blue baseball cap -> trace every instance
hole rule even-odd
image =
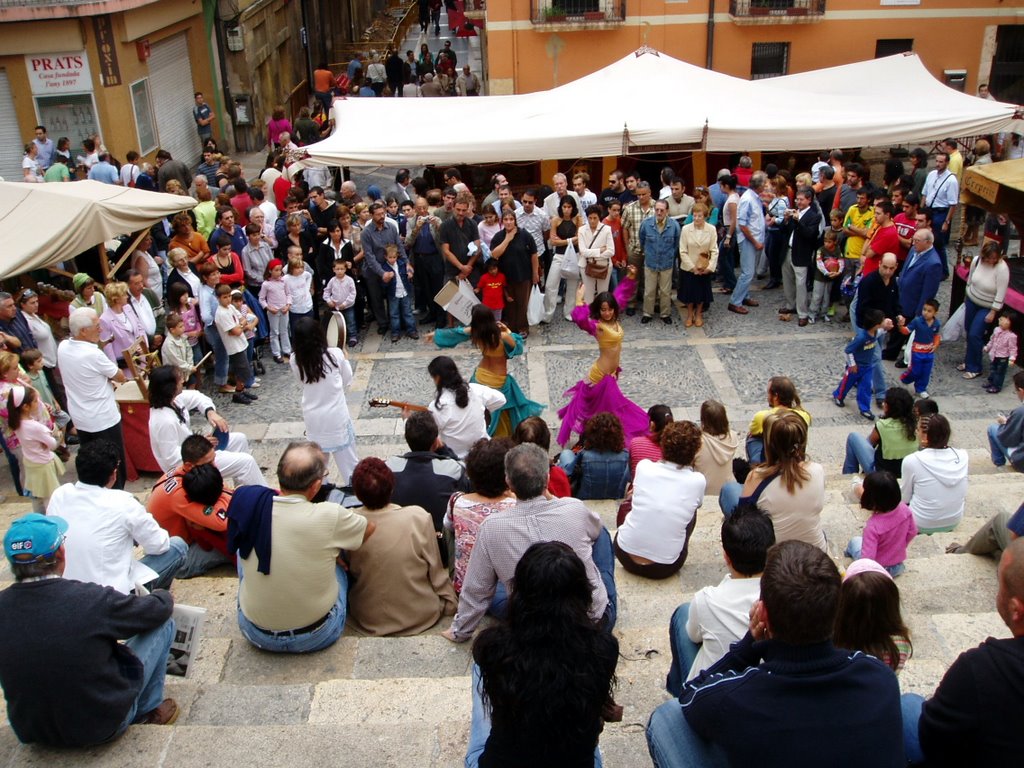
[[[51,556],[60,549],[64,541],[69,525],[63,518],[31,513],[14,520],[4,537],[4,550],[7,558],[13,564],[27,564],[39,562]]]

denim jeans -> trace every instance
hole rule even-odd
[[[208,344],[214,354],[214,384],[220,387],[225,386],[227,382],[229,360],[228,355],[215,325],[210,325],[205,327],[204,333]]]
[[[150,591],[157,589],[169,589],[176,573],[188,554],[188,545],[181,537],[173,536],[169,540],[169,548],[165,553],[154,555],[146,555],[140,559],[142,563],[158,573],[158,577],[146,585]]]
[[[691,640],[687,633],[686,629],[691,603],[684,603],[677,608],[671,617],[669,629],[671,655],[671,663],[666,682],[666,690],[673,696],[678,698],[682,691],[682,687],[687,678],[701,646]]]
[[[400,298],[393,297],[389,299],[390,329],[392,337],[400,336],[402,332],[403,326],[407,333],[411,333],[416,332],[417,328],[412,311],[412,296],[408,294],[404,297]]]
[[[349,339],[358,339],[359,331],[359,327],[354,306],[352,306],[341,310],[346,326],[346,332]]]
[[[159,706],[163,702],[166,664],[175,628],[173,619],[169,619],[158,627],[145,633],[134,636],[125,641],[125,645],[136,655],[143,665],[143,682],[141,690],[118,730],[112,735],[111,740],[124,732],[129,726]]]
[[[343,632],[347,613],[347,602],[348,582],[347,571],[336,565],[336,576],[339,587],[339,595],[335,604],[330,610],[324,623],[312,631],[299,634],[287,631],[269,633],[258,627],[245,617],[239,605],[237,610],[239,629],[248,641],[262,650],[281,653],[307,653],[321,650],[334,644]],[[241,562],[239,561],[238,568],[240,584],[243,577]]]
[[[866,437],[859,433],[852,432],[848,434],[846,445],[846,451],[843,465],[842,474],[855,474],[859,472],[869,473],[875,470],[875,450]]]
[[[736,244],[735,239],[728,244],[723,240],[720,245],[719,254],[718,275],[722,280],[724,287],[731,291],[735,288],[737,281],[735,273],[736,249]]]
[[[273,357],[280,357],[282,354],[291,355],[292,350],[289,335],[289,323],[288,314],[283,312],[272,313],[268,312],[267,317],[270,330],[270,341],[271,353]]]
[[[863,541],[863,536],[856,536],[851,538],[844,552],[844,555],[854,560],[860,560],[862,555]],[[882,566],[894,579],[905,571],[905,566],[903,562],[889,566]]]
[[[650,717],[646,731],[649,752],[655,768],[728,768],[729,763],[725,754],[719,745],[707,741],[692,730],[685,718],[679,700],[672,700],[664,703],[657,707]]]
[[[721,510],[725,516],[731,515],[737,505],[742,494],[742,484],[733,481],[724,483],[721,489],[719,497],[719,503]]]
[[[756,260],[759,252],[750,240],[744,239],[739,242],[740,262],[740,274],[730,299],[730,305],[740,305],[749,296],[749,288],[753,278]]]
[[[988,427],[987,432],[990,450],[990,454],[992,461],[995,466],[1002,466],[1010,460],[1012,449],[1002,445],[997,436],[1000,426],[999,424],[993,424]]]
[[[763,436],[752,436],[748,435],[745,444],[747,459],[750,464],[764,463],[764,441]]]
[[[484,703],[482,682],[478,665],[472,664],[472,703],[471,726],[467,751],[464,764],[466,768],[477,768],[491,730],[490,707]],[[595,747],[594,758],[594,768],[602,768],[602,759],[599,747]]]
[[[901,708],[903,727],[903,739],[905,756],[909,765],[917,765],[925,762],[919,739],[919,721],[925,700],[920,694],[906,693],[901,695]]]
[[[205,550],[197,543],[192,543],[188,548],[187,554],[173,577],[180,580],[193,578],[202,575],[219,566],[231,563],[231,559],[216,549]]]
[[[991,359],[990,372],[988,379],[990,385],[997,389],[1001,390],[1003,386],[1008,367],[1008,358],[1003,357]]]
[[[967,345],[965,357],[965,369],[969,372],[982,372],[982,354],[984,343],[984,338],[987,324],[985,319],[991,308],[978,306],[969,298],[965,298],[965,331],[967,338]]]

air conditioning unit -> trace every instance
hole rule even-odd
[[[244,43],[242,27],[239,24],[231,27],[227,27],[225,31],[227,50],[234,52],[239,52],[244,50]]]
[[[943,71],[944,79],[945,84],[951,88],[964,92],[965,90],[967,75],[967,71],[963,69],[948,69]]]

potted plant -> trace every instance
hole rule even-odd
[[[565,21],[567,14],[563,9],[552,6],[544,9],[544,22],[552,23]]]

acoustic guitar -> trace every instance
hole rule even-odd
[[[372,408],[382,408],[393,407],[401,409],[408,409],[414,411],[425,411],[429,410],[426,406],[395,400],[383,398],[370,398],[369,405]]]

